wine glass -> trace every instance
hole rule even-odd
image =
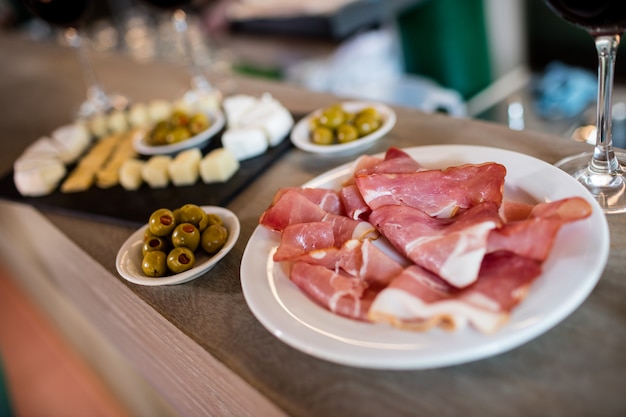
[[[90,60],[87,48],[79,29],[93,0],[23,0],[28,9],[41,19],[51,24],[62,28],[64,39],[76,52],[86,86],[86,100],[79,106],[78,116],[88,118],[96,114],[103,113],[113,109],[123,109],[129,104],[126,97],[119,95],[110,95],[105,92],[97,77]]]
[[[205,99],[214,97],[216,91],[209,81],[203,74],[194,56],[192,42],[189,31],[189,25],[185,9],[191,2],[191,0],[143,0],[147,3],[162,10],[166,10],[171,12],[171,22],[175,32],[178,34],[182,43],[183,49],[191,79],[191,87],[184,96],[189,102],[197,102]]]
[[[626,32],[626,0],[544,0],[553,12],[565,20],[586,30],[594,39],[598,56],[598,89],[596,118],[596,143],[593,151],[571,156],[559,161],[555,165],[573,176],[586,187],[601,205],[605,213],[619,213],[626,212],[626,154],[613,149],[611,124],[612,96],[616,55],[622,33]]]

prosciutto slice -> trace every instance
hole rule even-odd
[[[458,289],[450,285],[435,275],[417,266],[408,267],[384,289],[377,296],[370,307],[368,318],[375,322],[385,322],[401,328],[417,330],[425,330],[438,325],[445,329],[452,330],[464,327],[468,324],[485,333],[493,333],[507,320],[512,310],[524,297],[529,286],[541,272],[540,263],[508,252],[498,252],[486,256],[481,267],[479,278],[474,285],[464,289]]]
[[[438,275],[452,285],[460,288],[472,284],[477,278],[482,260],[486,252],[489,233],[501,224],[496,203],[486,201],[451,219],[434,218],[420,210],[407,206],[383,206],[373,211],[368,219],[399,251],[416,264]]]
[[[502,228],[495,230],[489,235],[487,252],[506,250],[539,261],[546,261],[559,231],[564,224],[590,217],[592,210],[591,205],[581,197],[574,197],[551,202],[538,204],[531,209],[528,218],[521,220],[506,223]]]
[[[343,316],[363,321],[367,321],[367,313],[377,292],[368,289],[368,285],[363,280],[354,277],[340,270],[336,271],[320,265],[315,265],[304,262],[296,262],[292,267],[290,276],[292,281],[306,294],[317,303],[332,312]]]
[[[451,217],[456,214],[459,209],[467,209],[486,201],[493,202],[500,206],[503,195],[504,181],[506,170],[504,166],[496,163],[486,163],[477,165],[471,164],[448,168],[444,170],[421,170],[416,172],[395,174],[377,173],[362,175],[358,173],[355,177],[355,182],[364,200],[372,210],[388,205],[404,205],[419,209],[434,217]]]
[[[379,234],[372,225],[366,222],[351,219],[345,216],[327,212],[304,195],[294,189],[283,191],[281,194],[268,209],[264,211],[260,217],[259,223],[269,229],[282,233],[287,226],[300,223],[319,222],[328,222],[332,224],[335,241],[335,246],[339,247],[346,241],[353,238],[376,238]]]

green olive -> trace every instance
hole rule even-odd
[[[380,122],[382,117],[381,116],[378,110],[374,107],[366,107],[358,112],[356,115],[357,118],[361,116],[367,116],[371,117]]]
[[[215,224],[210,226],[209,226],[202,232],[201,239],[201,247],[210,255],[217,253],[225,244],[228,237],[228,231],[223,225]]]
[[[345,143],[350,142],[355,140],[359,138],[359,133],[357,129],[354,125],[345,123],[339,126],[337,130],[337,139],[339,143]]]
[[[185,112],[181,110],[175,110],[171,115],[169,119],[169,125],[172,127],[187,126],[190,120],[189,115]]]
[[[189,248],[183,247],[177,247],[172,249],[167,256],[167,267],[171,272],[175,273],[179,273],[184,272],[190,269],[194,266],[195,262],[195,256],[193,252]]]
[[[150,251],[145,254],[142,261],[142,269],[145,275],[151,277],[161,277],[167,275],[167,256],[165,252],[159,251]]]
[[[170,209],[162,208],[153,212],[150,217],[148,223],[150,232],[157,236],[165,236],[169,234],[173,231],[176,226],[176,221],[173,213]]]
[[[336,105],[327,108],[323,110],[320,116],[319,122],[321,125],[330,129],[335,129],[345,121],[345,113],[340,105]]]
[[[172,129],[168,131],[165,137],[165,142],[168,144],[173,144],[177,143],[182,142],[188,139],[192,136],[190,130],[185,126],[177,126]]]
[[[311,132],[311,139],[314,144],[321,145],[331,145],[334,140],[334,134],[332,130],[324,126],[320,126],[316,128]]]
[[[169,130],[168,123],[165,121],[160,121],[152,128],[147,136],[147,141],[149,145],[158,146],[166,144],[166,136]]]
[[[165,237],[154,236],[144,241],[142,248],[142,254],[145,256],[147,252],[154,251],[158,251],[167,252],[169,249],[169,240]]]
[[[199,134],[210,127],[210,121],[206,114],[200,113],[195,113],[190,119],[188,125],[189,129],[193,135]]]
[[[223,225],[223,220],[219,215],[212,213],[207,213],[207,226],[214,225]]]
[[[359,136],[364,136],[368,135],[372,133],[380,127],[380,121],[371,116],[367,115],[357,117],[355,121],[355,125],[359,133]]]
[[[177,225],[172,233],[171,238],[172,245],[175,247],[185,247],[191,250],[191,251],[195,251],[198,247],[200,242],[200,231],[193,224],[189,223],[182,223]]]
[[[206,219],[207,214],[200,206],[193,204],[186,204],[179,208],[177,214],[177,218],[180,223],[190,223],[192,224],[201,230],[204,230]]]
[[[150,239],[154,237],[158,237],[153,233],[151,232],[149,227],[148,226],[144,232],[143,239],[143,241],[144,243],[148,241]]]

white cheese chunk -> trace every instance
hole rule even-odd
[[[261,128],[255,127],[251,127],[247,128],[234,128],[226,130],[222,137],[222,146],[232,152],[236,159],[240,161],[260,155],[267,151],[268,147],[268,142],[265,133]]]
[[[197,181],[199,174],[199,166],[202,155],[201,151],[197,148],[190,148],[179,153],[170,163],[168,167],[168,171],[170,178],[174,185],[178,186],[191,185]]]
[[[36,197],[50,194],[55,190],[59,183],[66,173],[66,167],[59,159],[30,159],[28,160],[23,160],[19,167],[14,172],[14,182],[18,192],[24,196]]]
[[[143,183],[142,172],[144,162],[138,159],[130,158],[123,162],[119,170],[119,180],[120,184],[124,189],[129,190],[135,190],[139,188]]]
[[[164,155],[156,155],[153,156],[145,162],[142,168],[142,179],[152,188],[165,188],[169,183],[169,175],[168,171],[169,165],[172,159],[170,156]]]
[[[229,150],[225,148],[217,148],[208,153],[202,160],[200,163],[200,175],[204,183],[226,182],[229,179],[236,173],[240,166],[239,162],[233,153]]]
[[[227,97],[223,100],[222,105],[225,114],[227,125],[230,128],[240,126],[240,121],[245,114],[249,111],[257,104],[257,99],[253,96],[240,94]]]
[[[54,130],[51,135],[53,144],[59,151],[59,156],[65,164],[75,162],[90,144],[90,134],[87,128],[81,124],[76,123],[62,126]]]

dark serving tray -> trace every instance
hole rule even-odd
[[[285,138],[279,145],[268,149],[266,153],[240,162],[240,168],[227,182],[206,184],[200,179],[192,186],[170,186],[154,190],[144,183],[138,190],[128,191],[119,185],[106,189],[99,188],[95,185],[83,192],[64,194],[58,189],[50,195],[39,197],[24,197],[17,190],[14,184],[12,170],[0,179],[0,198],[26,203],[39,208],[56,211],[103,221],[136,225],[145,224],[151,213],[158,208],[176,208],[188,203],[203,205],[225,206],[239,193],[251,183],[266,169],[281,157],[292,145],[289,139]],[[221,145],[221,140],[212,140],[203,151],[204,154]],[[69,166],[68,173],[74,168]]]

